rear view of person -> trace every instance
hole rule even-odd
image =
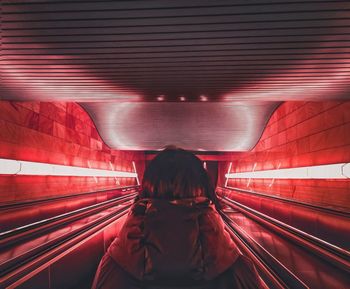
[[[113,241],[100,263],[92,287],[94,289],[163,288],[194,288],[198,289],[211,288],[221,289],[232,288],[264,288],[251,261],[241,253],[226,231],[222,220],[216,209],[219,205],[214,191],[210,184],[208,176],[199,159],[191,153],[181,149],[169,148],[158,154],[150,163],[146,169],[142,184],[142,188],[131,209],[118,238]]]

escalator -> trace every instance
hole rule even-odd
[[[127,213],[137,193],[138,187],[134,187],[108,193],[110,197],[91,202],[91,194],[88,202],[82,199],[78,202],[74,198],[74,210],[58,209],[61,214],[57,214],[44,219],[37,215],[32,223],[25,222],[24,218],[16,221],[17,226],[4,223],[9,229],[0,233],[0,288],[38,288],[39,283],[41,288],[90,288],[98,263],[111,242],[117,235],[125,219]],[[267,288],[346,288],[350,281],[349,277],[350,267],[350,256],[347,250],[312,235],[270,216],[234,200],[220,193],[222,206],[221,214],[231,236],[243,253],[252,259],[261,277]],[[16,212],[16,206],[0,208],[3,213]],[[37,202],[26,205],[29,212],[31,207],[39,206]],[[59,203],[63,200],[51,200],[59,208]]]
[[[340,248],[266,215],[230,199],[224,196],[221,200],[223,205],[222,216],[231,235],[242,251],[253,259],[261,275],[270,288],[347,288],[350,281],[349,275],[350,269],[350,255],[347,250]]]
[[[36,288],[40,284],[41,288],[77,288],[78,284],[83,287],[89,287],[96,267],[107,246],[115,238],[136,195],[137,188],[129,190],[126,194],[121,195],[122,189],[117,190],[119,196],[71,211],[8,230],[0,233],[0,288]],[[75,260],[76,266],[72,266],[71,260]],[[75,271],[74,278],[68,278]],[[62,275],[62,278],[57,277]]]

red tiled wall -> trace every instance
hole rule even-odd
[[[232,160],[232,167],[231,172],[240,172],[251,171],[256,163],[255,170],[264,170],[282,168],[288,168],[346,162],[350,162],[350,101],[344,102],[284,102],[273,114],[259,142],[251,152],[236,154],[227,154],[228,159]],[[241,188],[296,199],[302,201],[324,205],[337,206],[350,208],[350,182],[346,180],[289,180],[253,179],[249,180],[243,179],[233,179],[228,181],[228,186]],[[224,185],[224,175],[227,171],[230,161],[220,163],[220,184]]]
[[[139,152],[131,152],[111,150],[104,144],[88,114],[77,103],[18,102],[0,101],[0,158],[14,159],[93,168],[104,169],[110,169],[110,161],[114,166],[116,170],[133,171],[132,161],[135,161],[139,176],[142,176],[144,168],[144,154]],[[136,181],[132,178],[113,178],[34,176],[12,176],[0,175],[0,203],[14,202],[71,194],[75,194],[124,186],[134,185]]]

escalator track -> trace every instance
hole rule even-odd
[[[259,272],[266,284],[271,288],[347,288],[350,281],[349,274],[349,252],[303,232],[272,218],[258,212],[237,202],[233,201],[224,196],[221,200],[223,207],[221,214],[229,232],[242,251],[249,256],[254,261]]]

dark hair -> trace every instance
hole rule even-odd
[[[178,199],[191,198],[199,196],[203,196],[211,199],[218,207],[218,202],[214,190],[207,173],[202,164],[199,158],[192,153],[179,148],[169,147],[158,154],[148,165],[144,173],[142,184],[142,188],[139,195],[139,198],[146,198],[167,199],[171,200]]]

